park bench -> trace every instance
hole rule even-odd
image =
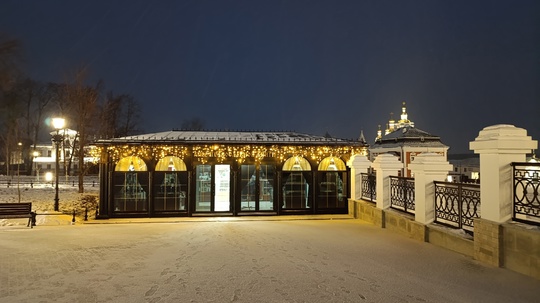
[[[27,226],[33,228],[36,224],[36,213],[32,211],[32,203],[0,203],[0,219],[26,218],[29,218]]]

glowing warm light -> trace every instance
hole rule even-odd
[[[63,129],[65,125],[65,119],[61,118],[53,118],[52,120],[52,124],[53,126],[56,130]]]
[[[178,157],[174,156],[167,156],[161,159],[160,159],[156,165],[155,171],[187,171],[187,167],[184,161]]]
[[[241,145],[200,144],[200,145],[119,145],[112,146],[99,147],[91,151],[92,156],[106,161],[110,158],[114,163],[123,158],[134,156],[143,159],[157,161],[169,156],[173,156],[183,160],[188,157],[192,157],[203,164],[208,162],[212,158],[219,163],[231,160],[242,163],[249,159],[259,164],[264,158],[273,158],[282,162],[291,157],[300,157],[313,160],[318,163],[324,159],[330,157],[340,158],[346,161],[352,156],[356,154],[363,155],[367,155],[367,147],[339,146],[293,146],[271,145],[251,145],[247,144]]]
[[[332,157],[328,157],[326,158],[321,160],[319,164],[318,170],[321,171],[344,171],[347,169],[345,164],[342,159]]]
[[[115,167],[115,171],[147,171],[147,167],[145,162],[140,158],[136,156],[128,156],[130,157],[126,157],[119,160]]]
[[[53,179],[53,173],[51,172],[46,172],[44,176],[46,181],[52,181]]]

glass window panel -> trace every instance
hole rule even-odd
[[[273,165],[260,165],[259,184],[260,184],[259,189],[260,189],[259,196],[259,210],[274,210],[274,189],[273,189],[275,169]]]
[[[186,209],[187,195],[187,172],[156,172],[154,175],[154,211],[180,211]]]
[[[321,180],[319,183],[318,194],[317,198],[318,204],[317,203],[318,208],[341,208],[345,207],[346,198],[343,179],[344,173],[336,172],[321,172],[319,175],[319,180]]]
[[[212,177],[212,169],[211,165],[198,165],[196,168],[196,177],[195,175],[196,183],[196,192],[195,211],[210,211],[211,209]]]
[[[144,172],[114,172],[113,177],[114,205],[113,212],[143,212],[147,211],[148,176],[148,173]]]
[[[285,181],[282,188],[283,202],[282,208],[286,209],[302,209],[310,207],[309,202],[309,189],[310,185],[308,181],[311,175],[310,173],[298,171],[299,172],[284,172],[283,176]]]

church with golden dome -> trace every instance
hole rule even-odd
[[[429,133],[426,131],[416,128],[414,122],[409,119],[405,102],[403,102],[399,121],[394,120],[391,113],[390,119],[387,123],[384,131],[384,135],[380,125],[379,125],[376,138],[374,143],[369,149],[370,160],[373,161],[379,154],[388,153],[396,155],[404,165],[399,174],[406,177],[412,177],[411,172],[407,167],[414,159],[418,155],[422,153],[436,153],[442,155],[446,158],[449,147],[443,144],[440,137]]]

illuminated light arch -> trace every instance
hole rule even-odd
[[[159,160],[156,166],[155,172],[156,171],[187,171],[187,167],[185,163],[181,158],[174,156],[165,156],[165,157]]]
[[[140,157],[134,156],[129,156],[123,158],[118,161],[115,167],[115,171],[147,171],[147,166],[145,162]]]
[[[311,171],[311,166],[308,161],[304,158],[299,156],[294,156],[286,160],[283,166],[282,171]]]
[[[318,167],[319,172],[320,171],[346,171],[346,166],[344,162],[340,159],[335,157],[327,157],[321,161]]]

